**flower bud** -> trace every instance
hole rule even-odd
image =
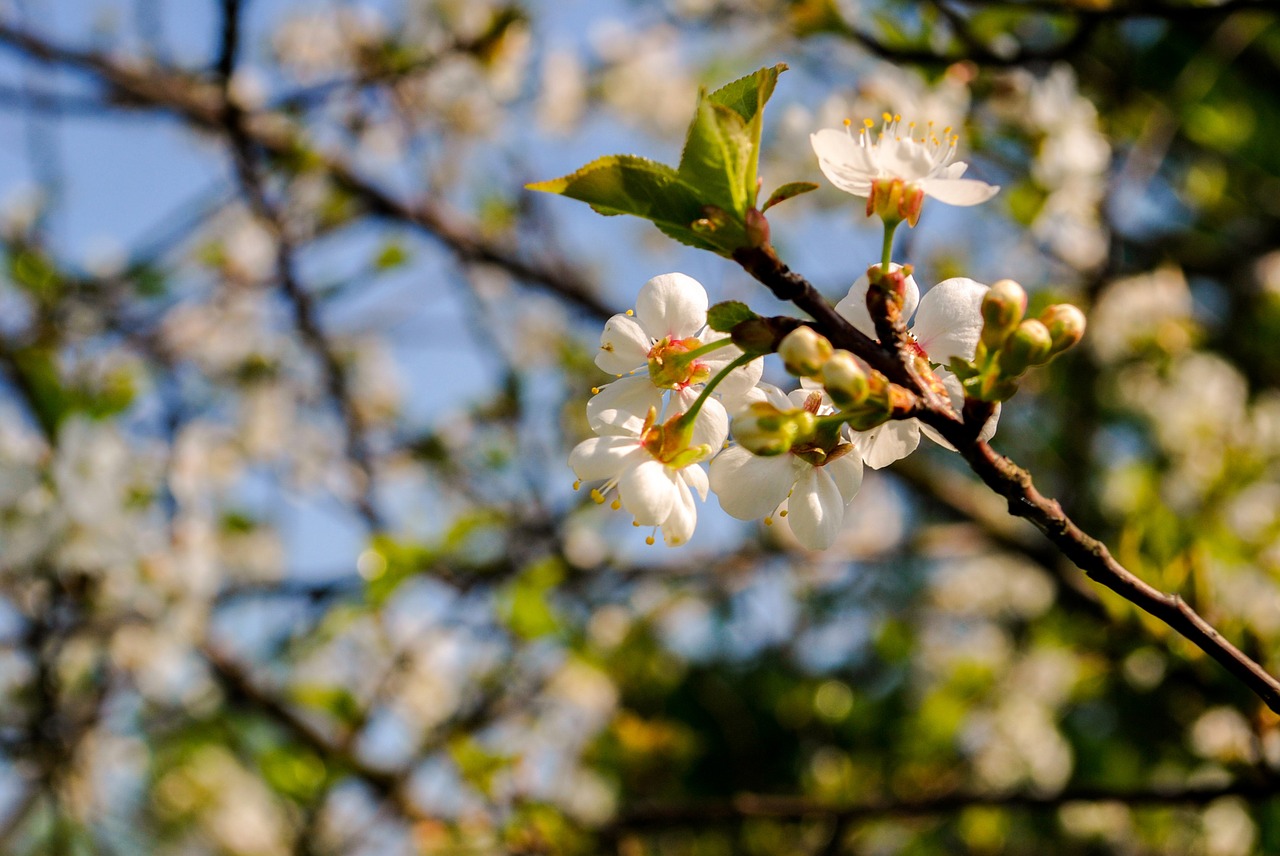
[[[734,439],[751,453],[760,456],[775,456],[788,452],[796,442],[806,439],[812,435],[816,427],[816,417],[811,413],[802,409],[783,411],[768,402],[755,402],[735,416],[731,426]]]
[[[800,326],[785,336],[778,345],[778,353],[783,360],[786,370],[793,375],[803,377],[813,377],[818,375],[826,361],[831,357],[833,349],[830,341],[807,326]]]
[[[1049,331],[1040,320],[1028,319],[1021,322],[1005,341],[998,355],[998,360],[1001,376],[1007,378],[1016,377],[1032,366],[1044,363],[1048,359],[1053,343]]]
[[[1052,341],[1050,356],[1056,355],[1078,343],[1083,337],[1086,327],[1086,320],[1082,311],[1070,304],[1056,304],[1045,309],[1040,316],[1040,320],[1048,330]]]
[[[870,383],[867,369],[854,355],[847,351],[837,349],[822,367],[821,378],[824,387],[834,403],[842,408],[854,406],[866,400],[870,390]]]
[[[1005,339],[1017,326],[1025,313],[1027,302],[1026,292],[1018,283],[1010,279],[1003,279],[993,284],[984,295],[981,306],[983,325],[980,342],[990,351],[998,350]]]

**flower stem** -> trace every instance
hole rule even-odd
[[[743,355],[734,360],[706,384],[698,397],[687,411],[679,417],[678,424],[684,429],[691,429],[699,411],[716,386],[732,371],[758,357],[747,354]]]
[[[731,338],[728,337],[714,341],[681,355],[683,359],[691,360],[705,355],[719,349],[733,344]]]
[[[892,246],[895,233],[900,221],[886,221],[884,223],[884,235],[882,251],[881,271],[887,274],[890,267],[892,255]]]

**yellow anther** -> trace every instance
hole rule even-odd
[[[590,495],[593,501],[598,504],[602,504],[605,502],[605,498],[603,494],[597,489],[592,489]]]
[[[852,124],[852,120],[846,117],[843,121],[844,126],[849,128]]]
[[[616,378],[621,378],[625,376],[622,374],[615,374]]]
[[[645,541],[647,545],[651,546],[655,544],[655,540],[654,536],[650,535],[651,536],[646,536]]]
[[[893,119],[892,115],[885,111],[882,115],[882,120],[887,123],[892,121]]]
[[[902,118],[900,114],[894,114],[893,119],[894,122],[900,122]]]
[[[582,480],[578,478],[573,484],[573,488],[575,491],[579,490],[582,484]]]
[[[612,510],[618,510],[621,508],[621,504],[620,500],[615,499],[610,506]]]
[[[634,311],[633,309],[629,309],[624,313],[628,316],[634,316]]]
[[[614,350],[614,346],[610,342],[606,342],[601,344],[600,349],[610,353]]]
[[[917,126],[916,122],[913,121],[907,124],[909,129],[913,129]]]
[[[600,390],[600,387],[596,387],[592,386],[591,391],[592,395],[599,394]]]
[[[874,126],[873,120],[869,118],[865,118],[863,121],[864,126],[869,129]]]
[[[946,136],[951,135],[952,131],[952,126],[946,126],[943,131],[943,135]]]
[[[788,514],[788,510],[783,509],[785,510],[783,510],[779,512],[779,516],[785,518]]]
[[[951,139],[951,143],[952,145],[956,145],[958,144],[959,136],[957,135],[953,135]]]
[[[633,527],[639,528],[642,525],[638,522],[639,521],[634,519],[632,523]]]
[[[770,516],[766,516],[763,520],[764,526],[773,526],[773,518]]]

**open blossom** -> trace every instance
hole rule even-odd
[[[955,357],[972,361],[982,330],[981,303],[989,287],[965,277],[951,278],[937,284],[921,298],[918,286],[913,277],[908,275],[902,311],[904,319],[916,315],[909,330],[917,346],[932,363],[946,365]],[[866,465],[878,469],[906,456],[918,446],[922,428],[932,438],[951,448],[917,419],[891,421],[858,435],[858,444]],[[872,337],[877,335],[866,302],[870,281],[865,273],[854,283],[846,297],[836,304],[836,310],[862,332]],[[958,378],[940,368],[937,373],[957,407],[963,401],[963,391]],[[979,434],[984,441],[995,434],[998,409]],[[901,266],[891,263],[890,270],[897,270]]]
[[[726,337],[706,330],[708,298],[702,284],[682,273],[667,273],[648,280],[638,293],[635,312],[615,315],[605,324],[595,362],[602,369],[621,378],[601,388],[588,404],[587,417],[593,428],[629,415],[641,418],[653,407],[662,412],[664,392],[672,391],[675,406],[683,411],[691,406],[701,387],[743,352],[730,344],[693,357],[688,355]],[[715,390],[734,409],[762,376],[762,360],[754,360],[728,374]]]
[[[1000,189],[979,180],[962,178],[968,164],[954,160],[959,139],[948,126],[939,134],[930,122],[922,128],[913,122],[903,127],[900,117],[886,115],[879,133],[872,133],[874,123],[868,118],[855,136],[848,120],[844,130],[822,129],[809,137],[823,173],[836,187],[855,196],[868,198],[868,216],[891,195],[900,210],[899,216],[914,225],[925,195],[951,205],[972,206],[990,199]]]
[[[810,549],[825,549],[833,543],[843,524],[845,510],[860,488],[863,476],[863,463],[858,450],[843,435],[825,449],[815,444],[801,444],[780,455],[758,456],[739,446],[726,449],[710,464],[710,482],[723,509],[733,517],[745,520],[764,518],[770,523],[774,512],[787,521],[799,542]],[[819,416],[833,411],[818,391],[796,390],[789,397],[776,387],[762,383],[758,388],[764,399],[781,410],[802,406]]]
[[[684,437],[674,423],[674,416],[665,423],[657,423],[657,409],[652,409],[643,417],[620,413],[617,419],[593,425],[598,435],[579,443],[571,453],[569,462],[580,482],[605,480],[605,484],[591,493],[597,502],[604,502],[608,494],[616,488],[618,496],[612,503],[613,509],[624,508],[634,517],[635,526],[661,527],[667,545],[675,546],[688,542],[696,525],[696,506],[693,499],[694,490],[705,502],[708,488],[707,474],[699,465],[723,446],[728,434],[728,418],[723,406],[713,399],[707,399],[698,412],[690,435]]]

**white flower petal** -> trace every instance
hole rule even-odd
[[[700,498],[705,501],[707,497],[709,486],[708,476],[706,471],[699,465],[692,465],[681,470],[680,475],[691,488],[696,491]]]
[[[601,387],[599,392],[587,402],[587,420],[593,430],[603,433],[604,426],[617,426],[637,435],[651,406],[661,412],[663,402],[661,390],[653,385],[647,373],[642,376],[627,377]]]
[[[710,484],[723,510],[731,516],[743,520],[759,519],[771,513],[786,499],[802,469],[811,467],[790,454],[768,457],[755,456],[742,447],[735,446],[724,451],[710,463]]]
[[[713,454],[721,449],[728,437],[729,425],[728,415],[723,405],[714,398],[708,398],[699,411],[695,421],[693,432],[692,445],[705,445],[709,446]]]
[[[696,336],[705,325],[708,306],[708,297],[702,285],[692,278],[682,273],[670,273],[657,276],[645,283],[638,295],[636,305],[636,319],[647,335],[655,340],[669,337],[680,339]]]
[[[912,331],[920,345],[934,362],[946,364],[954,357],[973,359],[982,328],[981,303],[989,287],[970,279],[957,276],[937,284],[926,293],[920,302]]]
[[[577,476],[584,481],[594,481],[613,478],[629,467],[639,462],[638,455],[647,457],[647,453],[641,448],[635,435],[627,437],[611,436],[590,438],[579,443],[572,451],[569,458],[569,463]]]
[[[947,178],[933,178],[920,181],[919,186],[924,190],[925,194],[946,204],[961,206],[970,206],[979,204],[988,200],[998,193],[1000,188],[975,179]]]
[[[920,440],[920,425],[916,419],[890,421],[869,431],[855,433],[856,443],[866,465],[874,469],[880,469],[908,455],[918,447]]]
[[[869,193],[872,179],[876,177],[878,170],[869,150],[858,143],[848,132],[831,129],[824,129],[810,135],[811,144],[819,160],[819,165],[824,175],[835,187],[857,196],[865,198]]]
[[[877,338],[875,327],[867,308],[866,297],[871,284],[868,277],[864,272],[851,287],[847,295],[836,304],[835,309],[855,327],[872,338]],[[909,319],[920,301],[919,288],[913,276],[908,276],[906,280],[906,291],[902,313],[904,319]],[[890,272],[900,269],[901,265],[897,263],[890,263]]]
[[[657,526],[667,519],[678,496],[677,479],[672,471],[659,461],[651,457],[621,475],[618,486],[621,503],[640,525]]]
[[[828,463],[823,467],[830,475],[835,483],[846,505],[852,501],[858,492],[863,481],[864,465],[861,457],[856,449]]]
[[[788,515],[786,519],[797,540],[805,547],[816,550],[825,549],[833,543],[843,523],[845,503],[835,482],[824,467],[811,468],[800,476],[788,502]]]
[[[623,375],[646,365],[651,344],[650,340],[636,321],[624,314],[613,315],[607,322],[600,338],[600,349],[595,356],[595,362],[602,370],[615,375]]]
[[[938,370],[937,374],[947,391],[954,408],[959,412],[963,406],[964,396],[963,387],[958,377],[946,370]],[[997,402],[991,415],[979,433],[979,440],[988,441],[996,432],[1002,404]],[[927,425],[921,423],[921,431],[937,444],[950,451],[956,451],[955,447],[934,429]]]
[[[664,540],[668,546],[678,546],[688,542],[695,530],[697,517],[696,505],[690,490],[683,480],[676,479],[677,492],[669,514],[661,524]]]

